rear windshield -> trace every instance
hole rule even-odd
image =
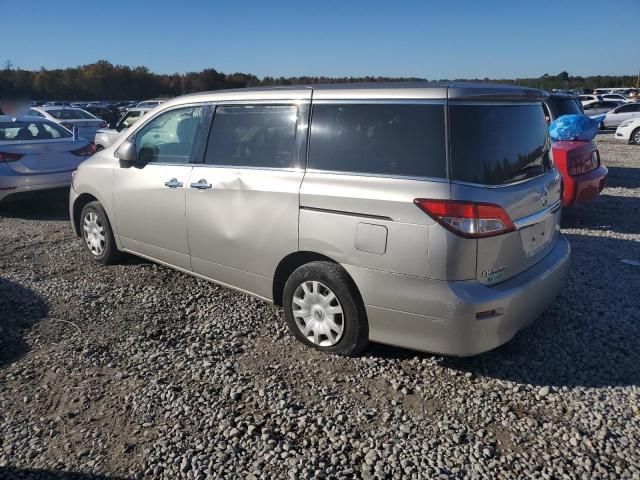
[[[61,120],[89,119],[95,119],[95,117],[89,113],[85,111],[78,109],[63,109],[57,110],[47,110],[47,113],[51,115],[55,118]]]
[[[320,104],[314,104],[312,115],[308,167],[319,170],[384,175],[446,178],[444,118],[444,106],[440,104],[339,104]]]
[[[71,132],[51,122],[39,122],[18,121],[14,122],[0,122],[0,141],[42,140],[52,139],[67,138],[72,136]]]
[[[451,104],[449,109],[450,119],[451,167],[453,180],[489,185],[501,185],[528,179],[542,174],[552,168],[550,156],[550,144],[542,104],[512,105],[457,105]]]
[[[572,114],[579,115],[583,114],[580,104],[578,100],[573,98],[566,99],[550,99],[549,103],[553,112],[554,118],[557,118],[564,115],[568,115]]]

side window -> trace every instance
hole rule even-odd
[[[308,165],[310,169],[371,174],[446,178],[444,105],[438,104],[321,104],[313,105]]]
[[[135,134],[137,157],[142,163],[160,163],[185,164],[191,161],[196,150],[196,145],[203,122],[205,107],[198,106],[174,109],[159,115],[151,120]]]
[[[232,106],[220,106],[216,108],[205,159],[205,164],[224,166],[236,166],[260,168],[292,168],[299,165],[298,143],[296,141],[298,125],[306,127],[305,108],[291,105],[236,105]]]
[[[627,113],[636,111],[636,106],[634,105],[624,105],[624,106],[617,108],[615,113]]]

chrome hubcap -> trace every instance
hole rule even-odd
[[[640,130],[637,130],[635,134],[633,140],[636,144],[640,145]]]
[[[99,217],[93,212],[89,212],[84,218],[83,223],[83,233],[86,244],[92,254],[99,257],[104,251],[106,240],[103,226],[100,221]]]
[[[294,293],[292,304],[293,314],[296,324],[301,333],[311,342],[319,346],[327,347],[335,345],[341,338],[344,330],[344,316],[342,308],[336,296],[326,285],[316,281],[307,281],[298,286]]]

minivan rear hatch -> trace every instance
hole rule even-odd
[[[476,278],[483,284],[492,285],[508,279],[530,268],[550,252],[557,240],[560,220],[561,178],[553,165],[550,142],[541,101],[449,101],[451,199],[497,205],[506,211],[515,227],[514,231],[478,239],[476,270]]]

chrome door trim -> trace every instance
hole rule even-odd
[[[304,206],[300,206],[300,210],[304,210],[317,212],[334,214],[350,216],[360,217],[364,218],[380,220],[385,221],[393,221],[392,217],[385,216],[368,214],[350,211],[337,210],[314,207]]]
[[[326,99],[313,99],[312,103],[315,104],[383,104],[387,105],[394,104],[422,104],[445,105],[448,101],[445,99],[423,99],[419,98],[411,99],[404,98],[392,99],[357,99],[359,98],[349,99],[344,98],[334,99],[324,98]]]
[[[513,222],[517,230],[520,230],[529,226],[539,223],[544,220],[548,217],[556,213],[560,210],[561,206],[561,200],[558,200],[555,204],[540,211],[534,214],[518,219]]]

